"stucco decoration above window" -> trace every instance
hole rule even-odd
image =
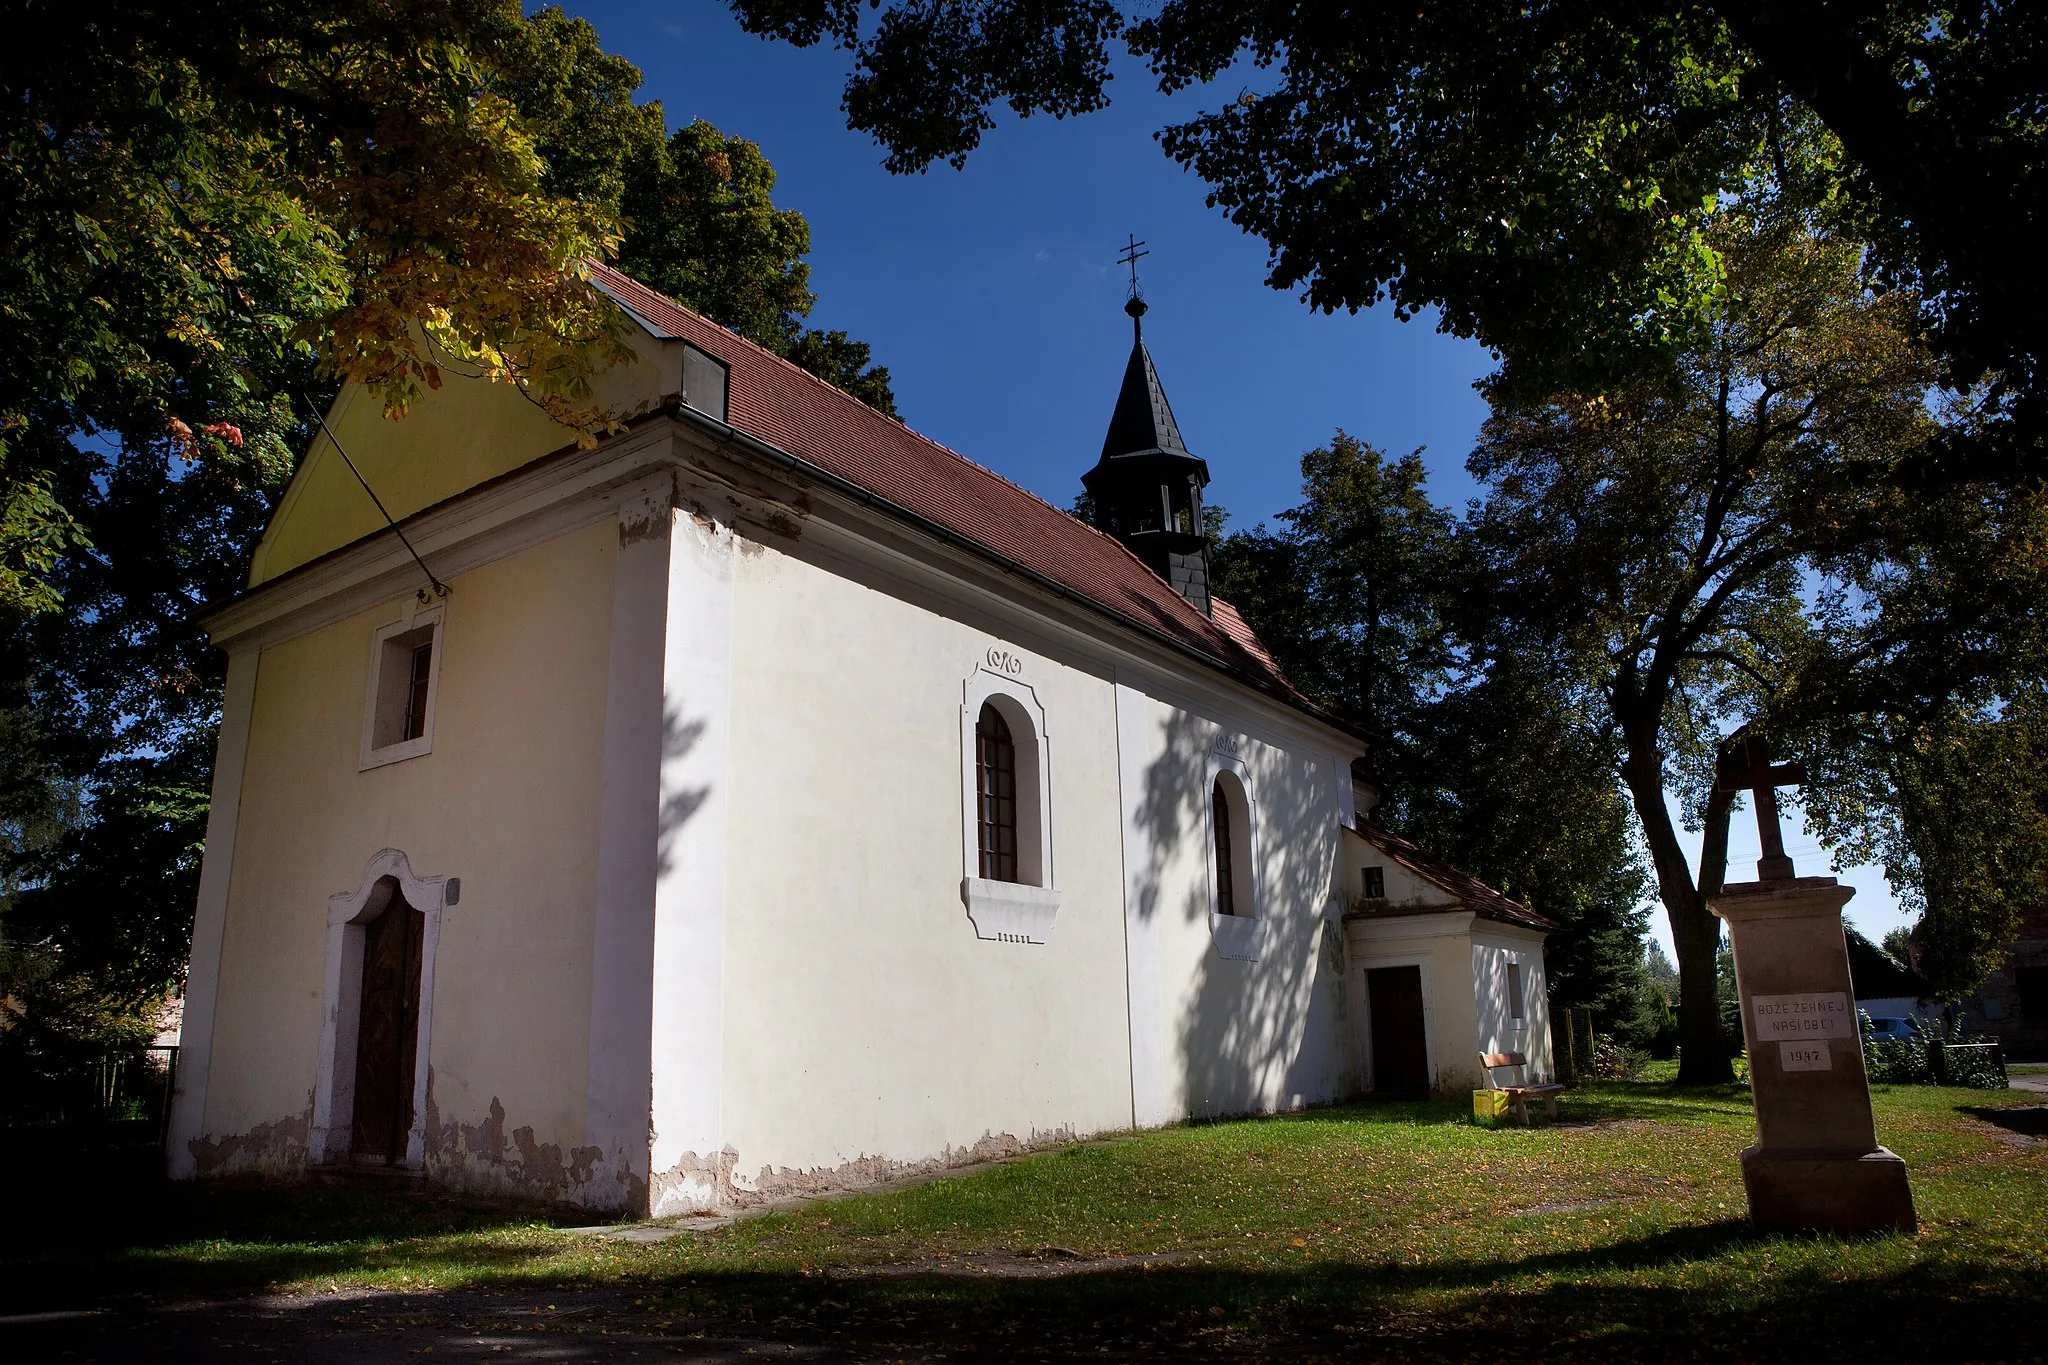
[[[1222,736],[1207,754],[1204,779],[1208,825],[1204,831],[1208,852],[1211,931],[1218,955],[1226,959],[1255,960],[1261,956],[1265,930],[1258,803],[1251,782],[1250,771],[1233,738]],[[1219,839],[1215,824],[1220,812],[1230,822],[1226,838]],[[1218,853],[1221,846],[1230,848],[1229,867],[1220,866]],[[1228,894],[1223,893],[1221,877],[1229,875],[1233,884]],[[1226,797],[1221,808],[1214,798],[1219,791]]]
[[[963,901],[977,937],[991,941],[1045,944],[1061,901],[1054,881],[1049,743],[1044,709],[1026,678],[1024,658],[1000,646],[991,646],[981,664],[966,678],[960,716],[963,814]],[[991,865],[983,845],[995,842],[1015,853]],[[989,735],[1000,731],[1008,742],[999,751],[990,749]],[[1006,822],[998,841],[987,828],[992,819]],[[1000,723],[983,724],[985,706]],[[999,790],[983,791],[993,781]]]

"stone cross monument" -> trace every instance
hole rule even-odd
[[[1797,765],[1773,765],[1767,741],[1757,736],[1722,761],[1716,783],[1722,790],[1753,790],[1762,849],[1756,882],[1728,883],[1710,904],[1731,934],[1759,1139],[1740,1154],[1752,1221],[1760,1228],[1783,1230],[1915,1229],[1916,1218],[1904,1162],[1877,1142],[1840,910],[1855,893],[1831,877],[1797,877],[1782,844],[1775,788],[1805,780]]]

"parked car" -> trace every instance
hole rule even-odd
[[[1862,1021],[1862,1030],[1867,1037],[1879,1040],[1902,1041],[1920,1041],[1924,1035],[1922,1027],[1917,1019],[1910,1017],[1871,1018],[1866,1016]]]

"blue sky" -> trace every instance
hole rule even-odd
[[[717,0],[570,2],[564,7],[594,23],[607,49],[632,59],[646,75],[643,97],[662,100],[672,127],[700,117],[760,144],[777,171],[776,203],[802,211],[813,229],[814,325],[849,331],[890,368],[900,411],[911,426],[1065,507],[1098,453],[1131,340],[1118,252],[1129,233],[1150,244],[1139,270],[1149,306],[1146,337],[1189,449],[1206,458],[1214,480],[1208,495],[1245,528],[1296,502],[1300,456],[1341,428],[1394,454],[1423,446],[1435,499],[1457,510],[1477,491],[1462,467],[1486,410],[1471,385],[1491,367],[1481,347],[1437,333],[1430,319],[1402,324],[1385,308],[1326,317],[1264,284],[1267,250],[1204,204],[1204,183],[1165,158],[1152,136],[1158,128],[1230,96],[1236,84],[1161,97],[1134,63],[1118,65],[1111,109],[1076,120],[1002,118],[964,170],[892,177],[871,140],[848,131],[838,105],[848,59],[838,51],[797,49],[747,36]],[[1857,869],[1850,917],[1874,937],[1901,919],[1877,872]],[[1756,855],[1753,819],[1737,816],[1730,876],[1743,878]],[[1803,874],[1822,871],[1823,858],[1813,840],[1795,829],[1786,841]],[[1669,950],[1661,913],[1654,931]]]

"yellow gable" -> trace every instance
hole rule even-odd
[[[378,395],[358,385],[346,385],[327,416],[328,425],[393,517],[399,520],[573,443],[577,435],[508,385],[450,375],[400,420],[386,418]],[[253,587],[385,527],[384,519],[325,433],[318,433],[254,554],[248,583]],[[680,383],[664,383],[667,368],[676,364],[657,339],[635,327],[629,339],[639,358],[599,376],[598,401],[611,412],[626,415],[648,410]]]

